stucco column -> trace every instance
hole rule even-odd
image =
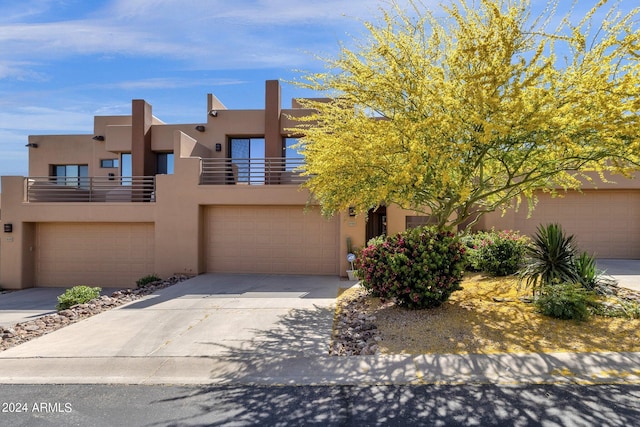
[[[152,106],[143,100],[138,99],[132,101],[132,146],[131,150],[132,158],[132,176],[151,176],[156,174],[156,164],[151,148],[151,128],[153,119],[152,114]]]
[[[282,141],[280,121],[281,109],[281,92],[278,80],[269,80],[266,82],[265,95],[265,157],[282,157]]]
[[[280,118],[281,110],[281,92],[278,80],[270,80],[266,82],[265,93],[265,157],[270,158],[280,158],[283,156]],[[265,177],[266,183],[275,184],[279,184],[279,179],[281,172],[284,168],[278,160],[273,164],[267,164]]]

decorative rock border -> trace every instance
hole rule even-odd
[[[30,340],[49,333],[68,325],[129,302],[135,301],[156,291],[174,285],[190,278],[186,275],[175,275],[167,279],[149,283],[143,287],[131,289],[123,289],[115,292],[110,296],[103,295],[86,303],[73,306],[57,313],[46,315],[30,321],[19,323],[11,327],[0,327],[0,352]]]
[[[377,354],[379,350],[378,343],[381,339],[375,324],[376,317],[367,313],[367,307],[366,303],[367,293],[362,289],[358,289],[356,296],[339,300],[339,306],[334,323],[333,334],[328,354],[336,356],[369,355]]]

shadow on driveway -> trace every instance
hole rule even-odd
[[[340,286],[351,286],[353,282],[342,281],[336,276],[280,275],[232,274],[203,274],[178,284],[158,291],[154,294],[139,301],[128,305],[122,309],[142,309],[175,299],[204,298],[273,298],[310,299],[336,299]]]

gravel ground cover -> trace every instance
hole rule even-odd
[[[338,299],[333,339],[329,353],[337,355],[372,354],[465,354],[575,352],[640,352],[640,319],[631,319],[594,316],[584,322],[554,319],[538,313],[533,304],[523,301],[529,292],[518,288],[518,280],[512,277],[504,278],[486,277],[480,274],[468,274],[462,284],[463,290],[454,292],[451,299],[438,308],[426,310],[408,310],[367,295],[363,289],[356,287],[344,291]],[[622,288],[619,294],[627,299],[637,299],[638,295]]]

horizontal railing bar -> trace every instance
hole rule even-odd
[[[201,178],[200,183],[204,185],[247,184],[251,185],[298,184],[304,183],[308,178],[300,175],[304,172],[304,158],[206,158],[201,160]]]
[[[155,202],[155,176],[129,177],[110,177],[25,177],[25,201],[30,202]]]

